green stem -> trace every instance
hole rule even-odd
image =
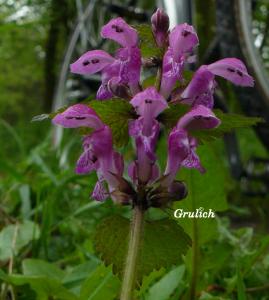
[[[136,277],[136,271],[139,255],[140,246],[142,238],[144,222],[144,212],[139,206],[135,206],[133,213],[133,219],[131,223],[130,234],[128,249],[125,265],[124,275],[122,284],[121,295],[120,300],[129,300],[133,299],[133,290],[135,285]]]
[[[161,65],[158,69],[156,77],[155,86],[158,92],[159,91],[160,91],[162,76],[162,68]]]
[[[189,299],[192,300],[196,300],[196,290],[198,275],[199,253],[198,228],[197,219],[193,218],[192,229],[192,260],[191,271],[192,269],[191,277],[189,295]],[[193,212],[196,208],[195,197],[195,192],[193,186],[193,176],[191,171],[190,173],[190,182],[189,187],[191,191],[190,195],[191,197],[191,202],[192,210]]]
[[[196,298],[196,289],[198,273],[198,258],[199,252],[197,240],[198,238],[198,233],[197,222],[194,218],[193,223],[193,232],[192,251],[192,270],[190,288],[190,300],[195,300]]]

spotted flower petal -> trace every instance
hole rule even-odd
[[[206,107],[202,105],[198,105],[193,108],[181,118],[180,119],[177,124],[177,128],[180,128],[188,130],[194,130],[209,129],[217,127],[220,123],[220,121],[214,114],[211,110]]]
[[[160,92],[166,99],[169,96],[175,85],[177,80],[181,80],[182,78],[182,73],[184,65],[184,59],[183,55],[178,61],[175,61],[173,57],[173,53],[171,49],[168,49],[165,54],[163,60],[163,67],[161,85]]]
[[[137,85],[139,81],[140,77],[140,72],[142,63],[141,60],[141,53],[139,48],[137,47],[133,47],[129,48],[128,47],[124,48],[119,48],[115,56],[120,63],[120,64],[119,74],[120,82],[128,84],[132,87],[133,84]]]
[[[219,60],[218,61],[209,65],[208,66],[208,70],[214,74],[215,75],[221,76],[237,85],[244,86],[249,86],[253,87],[254,86],[254,82],[253,77],[248,74],[246,67],[242,61],[236,58],[227,58]]]
[[[188,168],[194,168],[198,170],[202,173],[206,172],[205,171],[204,167],[201,164],[199,157],[196,152],[196,149],[198,145],[196,140],[195,138],[189,137],[189,151],[187,157],[181,162],[181,166]]]
[[[104,201],[108,198],[109,194],[107,190],[104,185],[104,181],[98,180],[96,184],[92,193],[91,197],[97,201],[103,202]]]
[[[96,73],[102,70],[107,66],[111,65],[115,60],[113,57],[106,52],[102,50],[91,50],[93,51],[89,51],[84,54],[76,61],[70,65],[71,72],[73,73],[89,75]]]
[[[79,174],[86,174],[98,169],[98,163],[97,159],[94,155],[92,151],[90,149],[86,149],[81,155],[78,160],[76,166],[76,173]]]
[[[103,127],[104,125],[97,115],[93,109],[84,104],[76,104],[72,106],[71,106],[61,113],[58,113],[52,120],[53,123],[68,128],[85,127],[89,127],[94,129],[97,130]]]
[[[122,18],[118,17],[118,18],[113,19],[105,25],[102,27],[101,34],[102,37],[114,40],[122,46],[125,47],[131,47],[136,45],[138,40],[138,38],[137,31],[132,27],[127,24]]]
[[[130,136],[134,137],[136,145],[137,153],[137,161],[135,165],[133,165],[133,169],[130,169],[130,174],[134,174],[130,177],[132,178],[136,174],[140,181],[146,183],[151,180],[153,175],[155,175],[153,168],[154,164],[156,160],[155,149],[160,129],[159,123],[155,120],[154,120],[150,135],[144,135],[143,130],[144,125],[143,118],[141,117],[136,120],[129,123],[129,132]]]

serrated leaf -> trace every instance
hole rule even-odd
[[[64,111],[69,107],[67,106],[63,106],[65,107],[62,107],[58,109],[54,112],[52,112],[49,114],[41,114],[33,117],[31,121],[32,122],[38,122],[50,119],[52,119],[58,114]]]
[[[41,115],[34,116],[31,121],[32,122],[38,122],[43,121],[49,119],[50,119],[50,114],[39,114]]]
[[[145,300],[157,300],[155,299],[161,300],[165,300],[170,299],[171,295],[182,280],[183,277],[185,272],[185,266],[181,265],[171,270],[150,288],[147,295],[145,296]]]
[[[159,115],[158,120],[165,125],[166,128],[170,129],[174,127],[177,123],[180,118],[191,109],[190,108],[188,105],[180,104],[173,104],[171,105]]]
[[[139,36],[141,53],[144,58],[149,58],[153,57],[162,58],[162,57],[164,53],[164,49],[158,47],[151,29],[151,26],[147,24],[138,24],[140,25],[136,25],[132,26],[137,30]]]
[[[222,111],[217,109],[218,110],[214,110],[215,115],[221,120],[221,123],[219,127],[213,129],[201,130],[196,130],[191,132],[191,135],[197,138],[202,144],[208,142],[216,140],[216,139],[221,137],[225,134],[230,132],[235,129],[253,126],[263,121],[261,118],[257,117],[247,117],[243,115],[223,113]]]
[[[116,299],[118,293],[120,288],[120,282],[118,278],[112,274],[111,267],[105,267],[104,265],[100,265],[94,272],[92,272],[82,285],[81,290],[80,296],[79,300],[111,300]]]
[[[104,101],[94,100],[89,103],[89,106],[94,109],[103,122],[111,128],[113,136],[113,141],[117,147],[121,147],[127,144],[129,139],[128,128],[128,121],[136,116],[135,115],[134,110],[130,103],[125,100],[121,99],[112,99]]]
[[[150,221],[145,222],[144,234],[137,269],[137,279],[140,283],[143,276],[148,274],[155,269],[157,270],[163,267],[169,267],[182,261],[182,257],[187,251],[190,246],[191,242],[190,238],[184,231],[175,221],[168,219],[162,219],[164,220]],[[121,276],[122,276],[124,263],[126,258],[127,245],[128,241],[130,224],[129,220],[117,215],[114,215],[103,220],[97,227],[95,235],[95,247],[96,251],[107,265],[113,264],[113,271]]]

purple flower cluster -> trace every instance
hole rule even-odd
[[[92,129],[92,133],[84,136],[83,143],[84,150],[77,163],[76,172],[80,174],[85,174],[95,170],[99,179],[92,194],[93,198],[99,201],[104,201],[107,197],[124,204],[135,203],[138,194],[142,190],[154,197],[154,193],[168,200],[175,199],[179,200],[186,196],[186,189],[184,183],[175,180],[180,167],[195,168],[204,173],[204,171],[196,151],[198,142],[191,134],[191,130],[211,129],[216,127],[221,123],[212,111],[214,100],[213,95],[216,87],[215,76],[220,76],[237,85],[246,86],[253,86],[254,82],[252,77],[248,74],[245,66],[241,61],[235,58],[226,58],[209,65],[203,65],[197,70],[192,79],[185,89],[175,92],[175,83],[184,81],[183,74],[184,65],[193,61],[194,57],[193,52],[199,41],[194,28],[186,23],[178,25],[169,32],[169,17],[159,8],[152,17],[152,30],[158,47],[165,49],[161,67],[161,78],[159,90],[152,86],[142,90],[140,83],[140,77],[142,61],[137,31],[120,18],[113,19],[102,28],[101,35],[118,43],[120,47],[113,56],[102,50],[95,50],[87,52],[71,65],[71,72],[88,75],[101,72],[102,82],[97,94],[97,99],[106,100],[116,96],[120,93],[133,106],[138,116],[136,120],[129,120],[129,134],[134,140],[136,152],[136,159],[128,165],[128,174],[133,183],[131,184],[123,177],[124,169],[123,155],[113,149],[112,131],[107,125],[103,123],[94,110],[85,104],[77,104],[54,116],[53,123],[66,127],[88,127]],[[156,146],[162,126],[157,118],[173,101],[173,97],[189,107],[188,112],[178,120],[176,125],[169,134],[167,140],[168,154],[166,168],[161,172],[157,163]],[[155,202],[149,205],[159,206],[158,198],[155,194]]]

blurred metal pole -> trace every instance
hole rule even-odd
[[[170,21],[170,28],[172,28],[177,25],[177,24],[186,22],[187,23],[192,24],[193,19],[192,11],[193,7],[193,1],[187,0],[159,0],[158,2],[158,6],[164,8],[168,15],[169,15]]]

